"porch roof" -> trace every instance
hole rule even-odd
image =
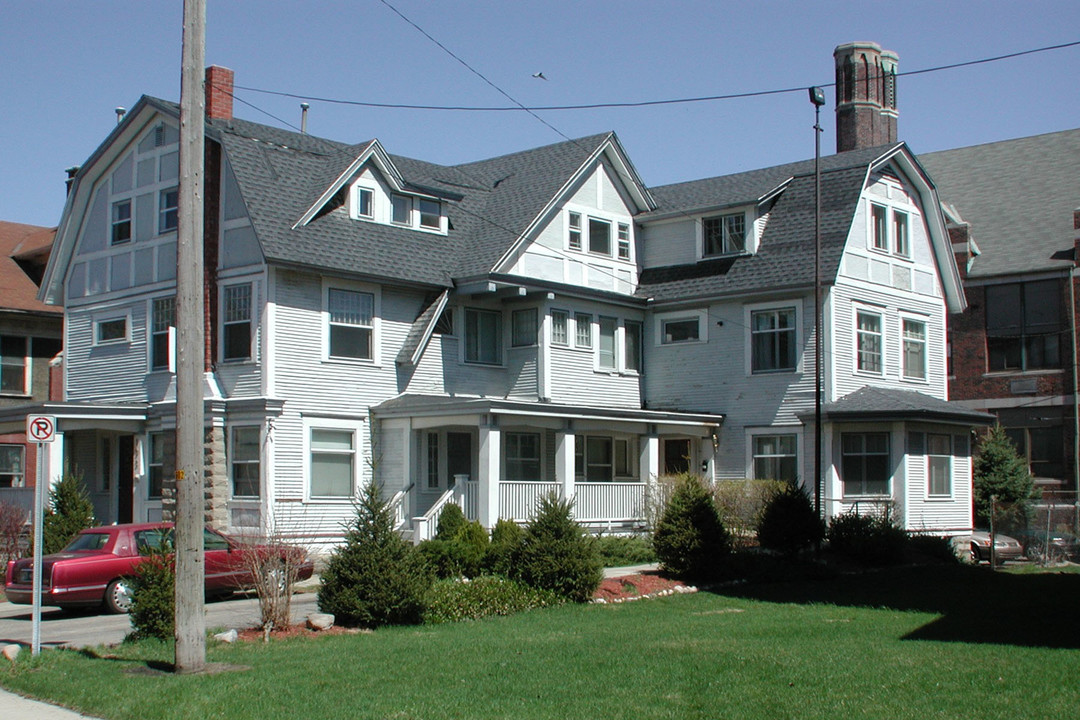
[[[444,415],[483,414],[527,416],[551,418],[604,420],[718,428],[724,420],[724,415],[704,413],[590,406],[564,405],[544,402],[482,397],[457,397],[436,395],[404,394],[390,399],[371,408],[372,414],[381,417],[428,417]]]
[[[825,422],[914,420],[969,425],[986,425],[995,422],[995,417],[987,413],[971,409],[915,391],[873,387],[863,387],[833,402],[822,405],[822,417]],[[805,421],[813,421],[813,412],[799,415]]]
[[[38,402],[0,408],[0,422],[24,421],[27,415],[50,415],[60,419],[140,420],[146,420],[149,405],[142,403],[121,403],[111,404],[62,401],[64,402]]]

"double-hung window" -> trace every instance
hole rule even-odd
[[[624,320],[624,349],[623,360],[625,370],[641,373],[642,369],[643,329],[642,322]]]
[[[618,244],[617,252],[619,260],[630,260],[631,256],[630,241],[630,231],[629,224],[623,223],[619,223],[617,228],[618,234],[617,238]]]
[[[617,370],[616,338],[617,330],[617,319],[612,317],[600,316],[598,322],[599,336],[597,364],[600,370]]]
[[[893,230],[894,252],[898,255],[906,257],[910,255],[908,214],[894,209],[893,212]]]
[[[27,378],[29,341],[27,337],[10,335],[0,335],[0,393],[22,395],[27,394]]]
[[[582,237],[582,217],[580,213],[574,212],[568,212],[568,248],[572,250],[580,250],[583,248]]]
[[[751,369],[753,373],[761,373],[794,370],[796,366],[796,309],[792,307],[778,308],[751,311]]]
[[[148,461],[148,476],[147,499],[156,499],[161,497],[165,474],[165,463],[169,438],[168,434],[164,432],[154,432],[149,434],[148,440],[149,444]]]
[[[484,310],[473,308],[465,308],[465,362],[472,363],[494,365],[502,364],[502,314],[497,311]]]
[[[753,471],[755,479],[761,479],[784,480],[793,483],[797,478],[798,473],[797,462],[797,434],[781,434],[779,435],[755,435],[752,440]]]
[[[439,202],[434,200],[419,198],[417,201],[420,227],[424,228],[437,230],[441,229],[441,207]]]
[[[178,187],[171,187],[173,188],[164,189],[159,192],[159,200],[158,231],[160,235],[177,229],[178,223]]]
[[[856,313],[857,317],[856,340],[856,364],[857,370],[868,373],[881,374],[883,370],[882,315],[875,313],[861,310]]]
[[[871,204],[871,217],[872,247],[877,250],[887,252],[889,247],[888,239],[887,208],[881,205]]]
[[[260,498],[260,428],[256,426],[231,427],[230,440],[230,465],[233,497]]]
[[[0,445],[0,487],[23,487],[25,483],[25,446],[18,444]]]
[[[327,296],[328,324],[328,352],[330,357],[369,360],[373,359],[374,309],[374,297],[372,293],[335,288],[329,288]]]
[[[952,492],[951,476],[952,472],[952,449],[951,436],[946,434],[927,434],[927,455],[928,495],[933,496],[950,496]]]
[[[746,252],[746,247],[745,239],[746,231],[745,213],[733,213],[714,217],[704,218],[702,222],[702,257],[708,257]]]
[[[1060,280],[1051,280],[986,286],[985,294],[988,365],[989,371],[1050,369],[1062,367],[1062,331],[1065,327],[1062,321],[1062,292]]]
[[[575,315],[575,346],[584,349],[592,349],[592,315],[579,313]]]
[[[372,218],[374,214],[374,192],[371,188],[356,187],[356,215],[359,217]]]
[[[310,431],[309,451],[310,455],[309,496],[313,498],[347,499],[353,497],[355,488],[356,448],[356,433],[353,429],[319,428],[312,427]]]
[[[176,321],[175,316],[175,297],[170,297],[154,298],[152,305],[151,332],[151,370],[174,370],[173,351]]]
[[[578,479],[588,482],[609,482],[613,480],[615,467],[614,446],[612,437],[578,435],[575,439],[575,473]]]
[[[903,375],[904,379],[926,380],[927,350],[927,330],[925,322],[904,317],[902,321],[903,331]]]
[[[505,455],[506,475],[507,481],[536,481],[541,479],[541,462],[540,435],[536,433],[508,432],[505,435]]]
[[[132,200],[126,199],[112,203],[111,238],[111,244],[116,245],[125,244],[131,241],[132,233]]]
[[[246,360],[251,358],[252,310],[252,286],[250,282],[223,287],[223,361]]]
[[[888,494],[890,473],[889,435],[885,432],[866,432],[862,433],[843,433],[841,439],[841,472],[845,496],[878,495]]]
[[[412,203],[410,197],[393,193],[391,197],[391,223],[407,225],[411,223],[411,209]]]
[[[550,312],[551,324],[551,342],[555,345],[565,346],[569,344],[568,327],[568,313],[563,310],[553,310]]]
[[[527,308],[513,311],[511,318],[511,347],[523,347],[535,345],[537,340],[538,312],[536,308]]]

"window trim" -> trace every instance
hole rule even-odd
[[[903,381],[924,384],[929,384],[929,318],[902,312],[899,316],[900,326],[900,376]],[[907,345],[909,341],[907,334],[907,323],[916,323],[922,325],[923,333],[921,341],[917,339],[911,339],[912,342],[922,342],[922,376],[908,374],[908,358]]]
[[[417,228],[432,231],[442,231],[444,214],[441,202],[432,198],[416,197],[413,203],[416,212],[417,220]],[[434,225],[424,223],[424,218],[425,214],[429,216],[433,213],[425,213],[424,208],[425,203],[436,206],[434,216],[436,220]]]
[[[349,420],[312,416],[303,419],[303,441],[302,445],[304,497],[304,503],[335,504],[351,504],[359,495],[360,489],[367,480],[364,476],[362,459],[365,451],[363,432],[365,425],[365,419]],[[351,463],[351,489],[349,495],[313,495],[311,491],[312,471],[312,436],[314,430],[324,430],[336,432],[348,432],[352,434]]]
[[[353,217],[358,219],[375,220],[375,188],[365,185],[358,184],[354,186],[353,207]],[[366,194],[368,198],[368,213],[363,213],[361,209],[362,205],[361,196]]]
[[[622,355],[620,351],[621,325],[619,318],[612,316],[598,315],[596,325],[596,336],[594,362],[594,371],[607,374],[618,373],[622,368]],[[605,365],[603,361],[605,354],[604,350],[605,338],[604,330],[605,325],[610,326],[611,330],[610,340],[611,344],[610,359],[610,365]]]
[[[93,327],[93,336],[92,347],[104,347],[121,345],[126,344],[131,342],[132,323],[130,309],[120,313],[113,313],[96,316],[92,319]],[[101,339],[101,325],[123,320],[125,333],[122,337],[115,338],[104,340]]]
[[[953,475],[955,468],[954,462],[955,452],[955,442],[952,434],[939,432],[935,433],[927,432],[924,439],[925,461],[925,483],[926,499],[931,500],[938,500],[953,499],[954,493]],[[943,457],[947,460],[947,469],[946,473],[947,491],[937,493],[933,492],[932,475],[932,467],[933,459]],[[931,437],[944,437],[948,442],[948,451],[944,454],[931,452]]]
[[[324,279],[322,290],[321,324],[322,328],[322,360],[326,362],[359,364],[381,366],[381,292],[378,286],[335,280]],[[332,322],[330,311],[330,295],[333,290],[368,295],[372,297],[372,313],[370,326]],[[331,331],[333,325],[369,329],[371,334],[370,346],[371,358],[331,355]]]
[[[707,309],[692,310],[654,314],[654,326],[655,336],[654,345],[668,347],[708,343],[708,313]],[[698,327],[698,337],[695,339],[666,342],[665,326],[670,322],[679,322],[696,320]]]
[[[158,442],[164,443],[167,435],[167,429],[147,432],[146,465],[146,480],[145,499],[149,501],[157,501],[162,498],[165,476],[166,461],[164,444],[161,447],[161,460],[157,461],[155,457],[155,450]],[[161,476],[156,483],[153,477],[155,468],[159,468]],[[155,484],[157,484],[157,495],[153,494]]]
[[[889,205],[870,200],[869,224],[868,222],[869,236],[868,250],[882,253],[888,253],[890,249],[889,214]],[[880,226],[878,213],[880,209]]]
[[[588,216],[588,233],[587,250],[588,254],[599,257],[605,257],[609,258],[613,257],[613,252],[614,248],[612,227],[614,223],[610,220],[592,215]],[[602,225],[607,228],[606,237],[607,250],[598,250],[594,249],[593,232],[594,224],[598,225]]]
[[[392,192],[390,195],[390,212],[389,217],[391,225],[407,227],[412,227],[412,219],[413,201],[412,197],[401,193]],[[401,220],[395,219],[396,206],[394,202],[398,200],[405,201],[404,213],[405,211],[405,219]]]
[[[1065,368],[1067,361],[1064,356],[1068,345],[1063,341],[1068,329],[1068,320],[1061,315],[1061,305],[1065,303],[1063,295],[1064,290],[1059,278],[1045,278],[1044,279],[992,284],[984,287],[983,293],[985,312],[983,327],[986,340],[986,373],[991,374],[999,373],[1006,374],[1052,372],[1059,372]],[[1056,284],[1054,298],[1059,304],[1057,329],[1049,332],[1039,332],[1034,329],[1030,330],[1027,314],[1028,287],[1042,284]],[[1017,332],[1011,333],[996,327],[993,332],[989,326],[991,304],[988,298],[990,288],[1001,289],[1016,285],[1019,298],[1019,316],[1020,324]],[[1029,361],[1029,342],[1039,339],[1044,340],[1055,337],[1057,342],[1057,362],[1033,365]],[[1017,341],[1020,361],[1017,367],[992,367],[991,360],[999,351],[991,349],[991,343],[996,342]]]
[[[263,495],[262,488],[262,448],[263,440],[261,424],[237,424],[228,426],[228,446],[227,450],[229,481],[229,499],[250,500],[261,500]],[[250,465],[255,465],[257,470],[256,481],[258,485],[258,493],[254,495],[236,495],[236,476],[235,472],[237,464]],[[253,460],[237,460],[235,447],[237,431],[254,431],[257,435],[257,457]]]
[[[567,216],[567,249],[579,252],[584,250],[582,220],[583,214],[576,211],[568,211]]]
[[[759,428],[747,429],[746,436],[746,477],[757,479],[757,457],[770,458],[779,458],[794,457],[795,469],[795,480],[801,477],[801,463],[803,455],[803,426],[773,426]],[[791,437],[795,440],[794,456],[782,454],[760,456],[756,454],[756,444],[759,439],[772,437]],[[763,478],[767,479],[783,479],[781,478]]]
[[[628,262],[632,260],[632,241],[630,227],[630,223],[620,222],[616,224],[617,259]]]
[[[803,301],[800,297],[792,299],[745,305],[743,313],[745,356],[745,371],[747,376],[773,376],[778,374],[803,372],[803,356],[799,349],[803,340]],[[794,310],[792,350],[794,354],[794,363],[791,367],[779,368],[771,370],[754,370],[754,341],[755,333],[753,325],[753,318],[756,313],[769,312],[778,312],[789,309]],[[774,333],[781,331],[768,331]]]
[[[112,201],[110,212],[110,247],[130,244],[133,239],[134,218],[133,211],[133,197],[124,197],[120,199]],[[122,206],[126,206],[127,214],[125,218],[117,219],[117,212]],[[122,227],[126,227],[126,237],[117,240],[118,229]]]
[[[745,210],[731,212],[725,212],[717,214],[712,214],[701,217],[697,225],[699,230],[698,254],[700,259],[711,259],[749,254],[749,238],[752,231],[752,225],[749,221]],[[720,223],[720,252],[708,252],[706,245],[706,223],[716,221]],[[740,217],[742,225],[742,248],[729,248],[729,238],[727,220]]]
[[[892,485],[893,475],[892,471],[893,451],[893,442],[892,433],[888,430],[867,430],[851,432],[839,432],[839,453],[840,465],[839,479],[841,492],[843,499],[854,498],[881,498],[892,497],[893,490]],[[848,483],[844,476],[844,463],[849,454],[844,452],[844,437],[857,435],[864,437],[862,453],[852,453],[852,456],[864,458],[863,465],[862,492],[848,492]],[[867,481],[865,470],[865,457],[879,457],[883,455],[886,457],[886,465],[888,473],[885,479],[886,488],[884,492],[878,493],[865,492]],[[866,444],[865,437],[871,435],[880,435],[886,438],[886,449],[884,453],[870,453],[865,450]]]
[[[32,375],[33,357],[33,340],[32,336],[9,333],[0,333],[0,337],[19,338],[24,341],[24,349],[19,366],[22,371],[22,379],[21,390],[4,390],[0,385],[0,395],[11,397],[26,397],[32,393],[33,381]],[[0,356],[0,374],[5,366],[16,367],[15,363],[6,363],[1,359],[5,356]]]
[[[463,316],[462,340],[461,345],[462,361],[466,364],[490,367],[501,367],[505,365],[505,340],[504,336],[505,330],[503,323],[503,313],[499,310],[493,310],[479,307],[465,306]],[[495,352],[496,358],[492,361],[477,359],[470,359],[469,340],[470,314],[482,315],[494,318],[495,322]]]
[[[574,342],[573,346],[578,349],[588,350],[592,350],[596,344],[594,337],[593,322],[593,315],[590,313],[574,312]],[[584,336],[581,331],[582,329],[582,321],[587,328],[587,344],[581,341]]]
[[[877,377],[885,376],[886,365],[885,324],[885,312],[883,308],[879,308],[855,305],[853,311],[852,339],[853,343],[853,370],[856,374]],[[875,335],[878,339],[878,347],[877,351],[880,367],[877,371],[861,368],[861,341],[864,334]],[[861,330],[859,326],[859,318],[861,314],[877,317],[878,321],[878,329],[876,333]]]
[[[4,485],[0,484],[0,487],[27,487],[26,482],[27,469],[26,464],[26,445],[21,443],[6,443],[0,443],[0,449],[13,449],[17,451],[19,455],[17,462],[20,472],[6,472],[4,468],[0,468],[0,475],[12,477],[11,485]]]
[[[644,322],[637,320],[624,319],[622,323],[621,361],[620,368],[624,374],[641,375],[644,369]],[[636,351],[631,354],[630,341],[630,334],[626,330],[631,327],[637,327],[637,344]],[[629,361],[632,356],[636,359],[633,367]]]
[[[516,309],[511,312],[511,325],[510,348],[515,349],[534,347],[538,346],[539,332],[539,310],[535,307],[523,308]],[[523,328],[518,327],[518,318],[531,317],[531,330],[527,326]],[[526,342],[519,342],[518,334],[519,330],[524,333]]]
[[[219,310],[219,327],[218,332],[220,347],[218,354],[220,362],[232,364],[254,362],[256,358],[256,344],[255,340],[256,328],[256,310],[257,284],[252,280],[222,283],[220,287]],[[247,320],[226,321],[226,306],[227,296],[230,289],[247,285],[249,289],[249,303]],[[227,357],[226,327],[232,325],[238,325],[247,322],[249,327],[248,354],[242,357]]]
[[[148,315],[149,321],[147,331],[148,338],[147,347],[147,364],[149,372],[165,372],[174,373],[176,369],[176,335],[177,331],[176,318],[176,295],[165,295],[148,299]],[[172,301],[172,321],[163,332],[157,329],[157,310],[159,302]],[[155,364],[156,344],[157,338],[162,335],[166,337],[165,346],[166,358],[164,364]]]
[[[179,220],[178,216],[179,198],[179,189],[177,184],[172,186],[159,189],[157,194],[158,198],[157,229],[158,236],[178,231]],[[176,192],[177,198],[176,205],[166,205],[166,199],[167,195]],[[174,215],[176,219],[176,225],[170,225],[169,221]]]
[[[891,213],[893,237],[893,251],[895,255],[904,258],[911,258],[911,217],[909,212],[893,207]],[[903,233],[898,231],[903,227]],[[903,223],[899,222],[902,217]]]
[[[523,462],[535,462],[537,475],[533,480],[544,480],[544,442],[543,433],[524,430],[503,431],[502,456],[502,469],[503,477],[509,482],[521,481],[527,479],[511,477],[509,470],[512,461]],[[536,440],[536,457],[530,457],[519,454],[511,456],[511,438],[521,438],[527,436]],[[521,446],[518,444],[519,451]]]
[[[550,322],[550,342],[553,346],[562,347],[569,347],[571,344],[569,330],[571,313],[567,310],[553,308],[549,310]],[[557,339],[557,329],[560,323],[562,327],[562,339]],[[557,320],[556,316],[561,317],[561,322]]]

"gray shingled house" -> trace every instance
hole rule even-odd
[[[600,529],[639,526],[653,482],[664,472],[694,471],[716,480],[762,476],[808,483],[814,468],[813,162],[648,189],[613,132],[452,167],[392,155],[376,140],[348,145],[233,118],[228,92],[207,103],[207,339],[205,384],[208,521],[242,533],[271,528],[317,545],[337,541],[361,485],[377,481],[394,503],[402,529],[420,540],[448,501],[489,527],[499,518],[526,519],[539,496],[553,491],[573,498],[578,519]],[[954,534],[971,528],[970,427],[987,416],[946,402],[946,316],[966,306],[934,185],[904,143],[890,142],[822,159],[824,306],[824,513],[891,510],[909,530]],[[177,107],[145,96],[80,168],[67,203],[40,296],[66,308],[65,401],[38,408],[57,416],[60,439],[49,458],[52,469],[76,466],[89,477],[104,521],[153,519],[170,513],[175,415],[174,352],[177,153]],[[231,88],[231,71],[211,67],[210,82]]]

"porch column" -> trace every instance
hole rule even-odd
[[[639,464],[641,481],[647,484],[654,483],[659,476],[659,439],[654,430],[647,435],[641,436]]]
[[[45,443],[41,460],[43,464],[41,476],[46,487],[46,499],[48,496],[48,492],[62,477],[64,473],[64,433],[57,431],[54,435],[53,443]],[[28,450],[29,453],[37,450]]]
[[[495,416],[486,416],[480,421],[479,429],[478,468],[477,466],[479,499],[478,506],[479,520],[486,529],[493,528],[499,517],[499,495],[501,448],[501,435]]]
[[[561,483],[562,495],[564,499],[569,500],[575,497],[575,447],[576,439],[571,425],[568,423],[566,427],[556,433],[555,472],[555,479]]]

